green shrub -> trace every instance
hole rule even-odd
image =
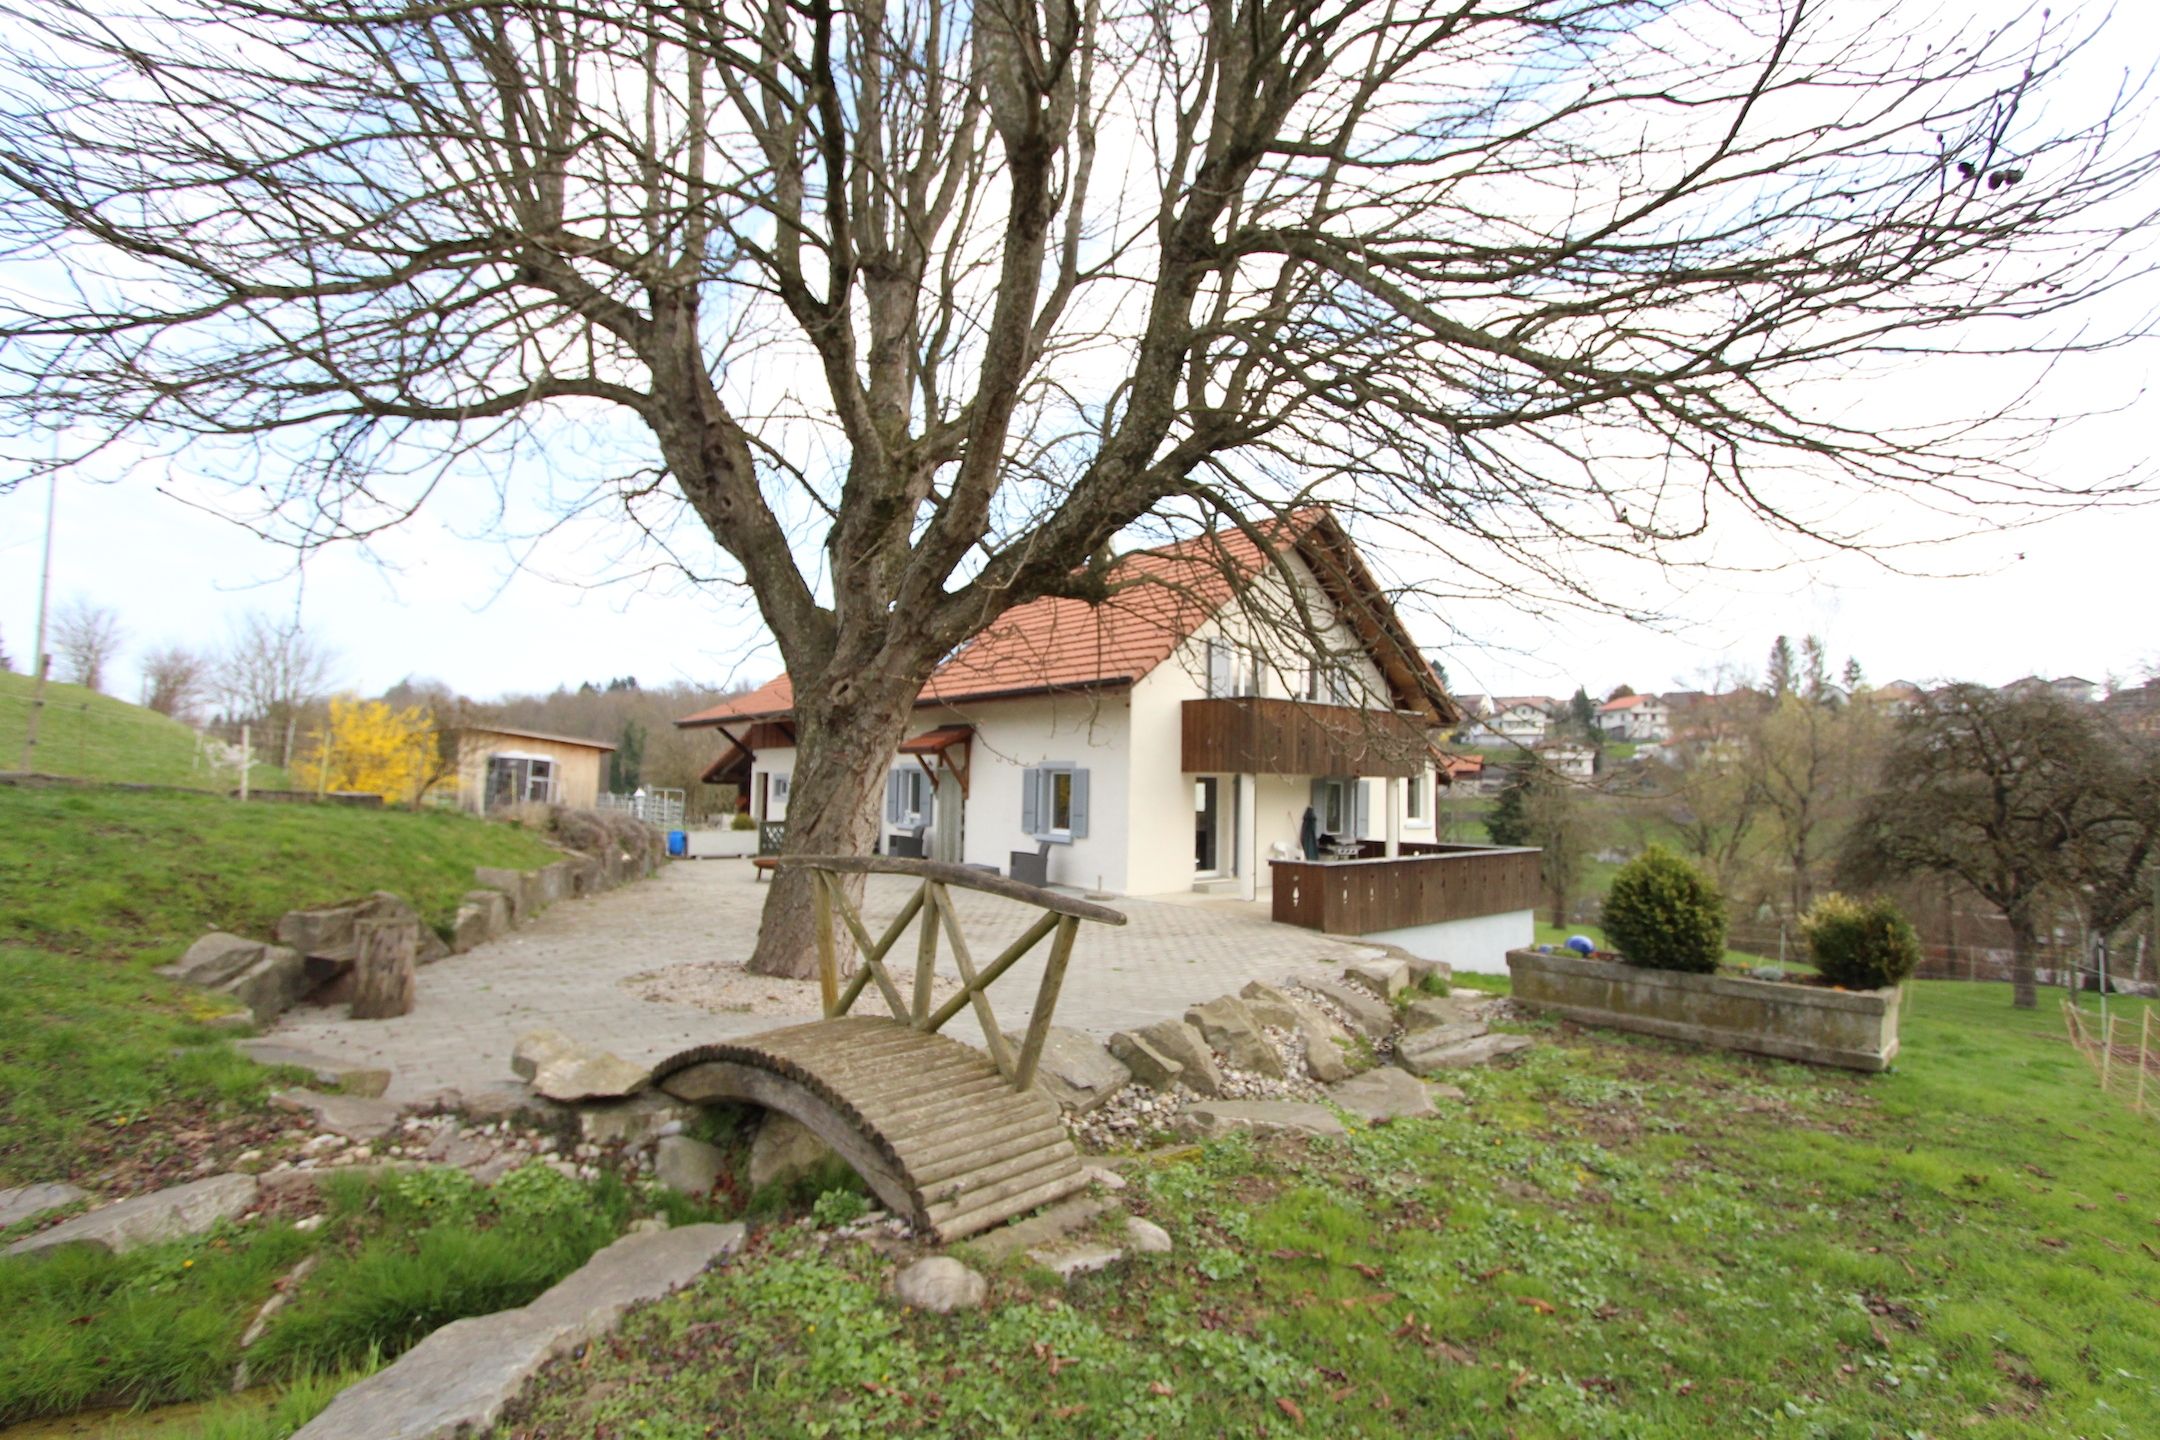
[[[819,1227],[826,1228],[848,1224],[868,1213],[870,1208],[868,1201],[858,1192],[847,1189],[833,1189],[821,1194],[812,1206],[812,1218]]]
[[[757,823],[754,817],[748,812],[738,812],[731,822],[731,829],[738,831],[753,830],[757,828]]]
[[[1427,974],[1420,983],[1420,988],[1432,995],[1444,997],[1450,995],[1452,987],[1449,977],[1436,970]]]
[[[1828,984],[1854,990],[1880,989],[1897,985],[1913,972],[1921,957],[1918,933],[1890,899],[1882,896],[1863,901],[1833,892],[1820,896],[1802,922],[1815,966]]]
[[[1688,861],[1658,845],[1652,845],[1617,871],[1603,905],[1605,934],[1627,963],[1641,967],[1699,973],[1713,973],[1724,956],[1725,906],[1717,887]]]

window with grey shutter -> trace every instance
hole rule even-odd
[[[888,782],[886,790],[885,818],[888,824],[897,825],[901,823],[902,808],[901,791],[903,772],[895,770],[888,773]]]
[[[1032,767],[1024,770],[1022,791],[1023,805],[1022,826],[1023,832],[1031,836],[1039,835],[1038,816],[1042,770]]]
[[[1069,833],[1075,839],[1087,837],[1088,830],[1089,790],[1089,772],[1084,769],[1076,769],[1071,772],[1071,792]]]
[[[1369,838],[1370,826],[1369,799],[1369,787],[1363,779],[1353,778],[1347,782],[1353,798],[1354,816],[1351,834],[1354,838],[1362,839]]]
[[[1228,643],[1217,639],[1206,642],[1207,692],[1210,698],[1228,697],[1237,694],[1237,651]]]

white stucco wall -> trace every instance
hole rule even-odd
[[[1089,816],[1087,836],[1052,846],[1047,874],[1052,883],[1093,889],[1099,881],[1110,894],[1127,894],[1131,722],[1128,698],[1123,692],[1093,692],[919,708],[910,722],[910,735],[945,725],[964,724],[975,727],[969,755],[969,786],[964,837],[965,863],[994,865],[1001,874],[1009,874],[1011,851],[1035,851],[1038,841],[1023,829],[1023,777],[1027,767],[1064,762],[1089,771]]]
[[[1447,922],[1372,933],[1359,938],[1396,945],[1421,958],[1447,962],[1455,971],[1486,974],[1507,973],[1505,952],[1535,944],[1535,917],[1530,909]]]

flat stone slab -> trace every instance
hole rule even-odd
[[[1036,1084],[1065,1111],[1084,1114],[1097,1108],[1134,1079],[1132,1071],[1093,1037],[1069,1028],[1053,1026],[1048,1029],[1037,1072]],[[1006,1036],[1017,1054],[1025,1035],[1015,1031]]]
[[[1340,1120],[1323,1106],[1299,1102],[1269,1101],[1209,1101],[1189,1106],[1175,1118],[1174,1127],[1182,1134],[1203,1139],[1218,1137],[1234,1129],[1249,1129],[1257,1135],[1297,1134],[1341,1137],[1348,1133]]]
[[[309,1114],[316,1129],[355,1139],[375,1139],[387,1134],[402,1109],[395,1101],[347,1095],[328,1095],[302,1090],[273,1093],[270,1098],[274,1106]]]
[[[365,1098],[378,1098],[383,1094],[391,1078],[390,1070],[361,1066],[268,1039],[246,1039],[235,1042],[237,1048],[263,1066],[289,1066],[306,1070],[317,1084],[340,1086],[348,1094]]]
[[[1034,1217],[1011,1224],[968,1242],[974,1250],[989,1259],[998,1260],[1033,1249],[1050,1247],[1052,1243],[1080,1229],[1102,1215],[1121,1208],[1111,1202],[1077,1196],[1062,1202]]]
[[[70,1184],[55,1182],[46,1182],[13,1189],[0,1189],[0,1228],[5,1228],[47,1211],[71,1204],[87,1197],[88,1192]]]
[[[251,1207],[257,1192],[257,1180],[242,1173],[215,1176],[104,1206],[10,1245],[8,1254],[27,1254],[75,1243],[94,1245],[115,1254],[203,1232],[221,1220],[236,1217]]]
[[[1438,1070],[1479,1066],[1500,1056],[1528,1048],[1536,1043],[1530,1036],[1509,1034],[1486,1034],[1455,1043],[1408,1051],[1398,1051],[1398,1063],[1414,1074],[1428,1074]]]
[[[391,1366],[341,1393],[321,1415],[297,1433],[295,1440],[450,1440],[463,1428],[485,1430],[546,1361],[612,1329],[631,1304],[657,1299],[696,1278],[718,1255],[740,1248],[745,1232],[741,1224],[706,1224],[626,1236],[599,1252],[585,1265],[524,1308],[456,1321],[434,1332]]]
[[[1383,1001],[1391,1001],[1411,984],[1410,969],[1404,962],[1392,960],[1378,960],[1354,963],[1343,970],[1343,978],[1346,983],[1359,986],[1368,990]]]
[[[1329,1097],[1345,1110],[1369,1122],[1373,1121],[1423,1117],[1438,1114],[1429,1085],[1401,1068],[1383,1067],[1329,1087]]]
[[[599,1047],[576,1040],[555,1028],[543,1028],[520,1037],[513,1053],[512,1068],[540,1096],[563,1102],[627,1098],[649,1087],[651,1068],[635,1065]]]
[[[1411,1001],[1402,1012],[1403,1027],[1412,1033],[1447,1025],[1478,1022],[1485,1004],[1481,1001],[1462,996],[1428,996]]]
[[[1103,1245],[1083,1245],[1064,1249],[1036,1249],[1028,1251],[1029,1257],[1058,1275],[1060,1279],[1069,1282],[1074,1276],[1100,1270],[1126,1257],[1126,1251],[1119,1247]]]

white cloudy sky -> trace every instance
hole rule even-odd
[[[1774,634],[1822,634],[1838,664],[1855,655],[1873,678],[2007,680],[2029,672],[2134,678],[2160,659],[2160,605],[2154,602],[2160,507],[2081,513],[1900,555],[1904,576],[1857,557],[1712,578],[1598,571],[1600,587],[1675,617],[1661,628],[1585,616],[1537,618],[1489,601],[1418,621],[1461,689],[1503,693],[1673,688],[1722,663],[1757,667]],[[474,696],[635,674],[643,683],[761,681],[777,670],[775,656],[739,592],[658,581],[593,587],[571,582],[620,571],[618,532],[595,523],[563,530],[537,546],[491,535],[486,496],[430,510],[366,554],[344,549],[315,555],[304,571],[304,621],[340,654],[340,683],[373,692],[409,675],[437,677]],[[80,596],[118,610],[129,635],[129,659],[151,644],[215,644],[231,618],[250,607],[285,616],[303,596],[291,555],[212,513],[229,498],[218,485],[155,464],[109,455],[60,481],[52,583],[56,605]],[[2066,369],[2034,397],[2042,412],[2106,411],[2052,433],[2034,466],[2066,482],[2145,466],[2156,413],[2147,395],[2160,349],[2148,342]],[[29,666],[45,500],[42,484],[0,493],[0,641],[19,669]],[[1971,371],[1914,363],[1897,382],[1900,407],[1960,411],[1973,396]],[[2133,68],[2152,63],[2160,23],[2135,12],[2119,19],[2112,56]],[[606,454],[559,457],[550,476],[506,474],[508,490],[611,472]],[[1785,557],[1738,536],[1724,558],[1741,566]],[[123,664],[114,692],[133,696],[134,673]],[[2020,381],[2016,362],[1999,364],[2006,387]],[[1416,556],[1395,556],[1399,569],[1415,572]]]

